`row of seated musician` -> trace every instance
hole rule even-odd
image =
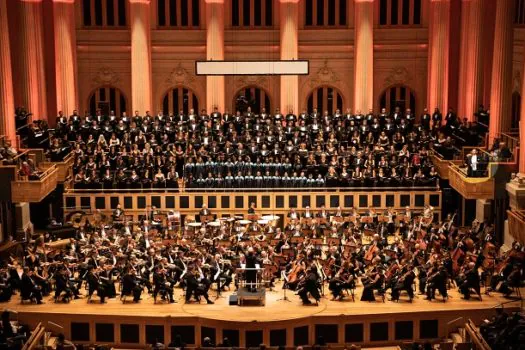
[[[172,120],[164,115],[140,117],[112,116],[81,117],[77,115],[70,118],[60,117],[56,135],[51,144],[51,152],[61,152],[66,144],[71,144],[76,158],[74,172],[79,175],[81,168],[88,181],[101,182],[108,168],[114,178],[119,170],[136,171],[139,178],[155,182],[161,171],[165,178],[173,166],[176,173],[187,179],[191,176],[195,182],[210,172],[215,175],[218,170],[225,180],[229,169],[234,177],[238,177],[238,168],[225,169],[228,164],[243,163],[242,176],[248,176],[245,164],[252,163],[251,176],[257,176],[257,172],[275,174],[273,169],[257,169],[257,162],[265,168],[272,164],[292,165],[288,172],[291,178],[296,171],[298,177],[303,170],[308,178],[311,173],[317,181],[319,173],[326,182],[330,182],[334,174],[329,168],[343,178],[354,171],[373,174],[375,169],[377,176],[394,177],[413,177],[421,170],[427,177],[431,166],[428,159],[428,148],[437,134],[439,128],[431,130],[425,126],[415,129],[411,112],[403,113],[398,110],[390,114],[383,110],[377,117],[371,112],[366,117],[350,113],[344,116],[339,112],[333,115],[320,115],[315,111],[297,116],[287,116],[285,126],[278,121],[284,118],[255,115],[249,111],[224,122],[229,117],[216,111],[212,116],[184,116]],[[85,134],[81,132],[82,125],[96,125],[101,122],[114,131],[92,130]],[[357,119],[362,126],[352,127]],[[280,177],[284,176],[284,171],[280,171]],[[112,129],[121,128],[121,132]]]
[[[138,302],[144,289],[152,292],[154,301],[159,297],[172,302],[173,287],[179,285],[185,288],[185,301],[203,298],[210,302],[209,289],[213,283],[219,291],[232,283],[242,269],[257,265],[264,266],[265,279],[271,286],[276,279],[284,279],[284,288],[295,290],[307,305],[310,295],[316,300],[326,281],[331,291],[336,291],[340,282],[358,284],[359,278],[363,287],[362,301],[375,301],[374,290],[384,295],[386,290],[392,288],[392,299],[397,300],[397,292],[407,289],[410,298],[413,292],[412,280],[417,278],[420,291],[433,300],[436,290],[445,298],[447,294],[447,282],[453,280],[467,299],[472,291],[480,297],[480,271],[496,283],[496,289],[503,292],[499,284],[511,286],[523,276],[524,249],[517,244],[497,269],[491,268],[492,264],[484,264],[478,257],[490,258],[492,254],[497,254],[495,238],[491,224],[466,230],[455,226],[453,216],[443,221],[434,221],[431,208],[419,216],[409,210],[399,214],[389,210],[376,220],[373,215],[346,220],[326,220],[325,224],[330,230],[330,239],[320,241],[308,235],[297,241],[293,236],[309,225],[308,219],[298,227],[297,221],[293,231],[277,227],[279,216],[254,220],[235,217],[223,220],[209,220],[211,213],[205,206],[200,213],[209,222],[205,225],[192,225],[180,232],[181,238],[171,239],[164,228],[150,228],[148,220],[132,227],[125,221],[111,225],[103,224],[89,228],[81,227],[77,238],[70,240],[62,251],[49,250],[50,243],[41,237],[28,244],[23,259],[17,262],[2,262],[6,269],[0,273],[3,284],[15,290],[21,289],[22,297],[42,301],[42,294],[52,292],[54,287],[56,297],[80,295],[82,283],[87,282],[89,295],[98,294],[102,300],[116,296],[115,281],[122,281],[122,294],[133,296],[133,300]],[[319,218],[331,216],[325,208],[320,208]],[[25,268],[21,280],[16,272],[19,267]],[[294,210],[288,215],[293,219],[300,218]],[[334,217],[344,217],[343,212],[338,209]],[[255,222],[258,228],[252,233],[250,228]],[[254,209],[249,215],[258,215]],[[402,215],[404,220],[393,218]],[[363,240],[371,232],[370,239]]]

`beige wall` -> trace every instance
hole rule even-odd
[[[346,28],[330,29],[305,29],[303,1],[299,7],[299,58],[310,60],[310,75],[299,77],[299,108],[305,108],[308,95],[316,87],[327,85],[337,88],[343,96],[344,106],[353,108],[353,79],[354,55],[353,4],[351,0],[348,9],[348,24]],[[426,104],[428,32],[426,26],[426,6],[423,6],[423,26],[408,29],[376,28],[374,32],[374,109],[379,109],[379,96],[390,85],[407,85],[416,95],[417,115]],[[156,0],[151,1],[152,48],[153,114],[160,108],[163,96],[171,87],[184,86],[192,89],[198,98],[200,106],[205,106],[206,96],[206,79],[194,75],[194,61],[206,59],[205,13],[201,14],[201,28],[196,30],[169,30],[156,28]],[[77,2],[77,34],[80,111],[86,110],[90,93],[98,86],[111,85],[120,89],[125,95],[128,102],[128,113],[131,113],[131,74],[130,29],[97,29],[87,30],[82,28],[80,2]],[[251,59],[272,60],[279,59],[279,1],[274,2],[274,27],[262,29],[232,29],[228,5],[225,17],[225,60]],[[270,97],[272,109],[280,104],[280,81],[278,77],[245,76],[241,77],[226,77],[225,91],[226,105],[231,110],[236,92],[246,86],[257,86],[264,89]],[[203,13],[205,8],[203,0],[201,6]]]

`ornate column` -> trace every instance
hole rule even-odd
[[[299,10],[298,0],[280,0],[280,44],[281,60],[293,60],[298,59],[298,30]],[[280,108],[282,113],[286,114],[292,109],[294,113],[298,113],[299,107],[299,80],[297,75],[283,75],[281,78],[281,87]]]
[[[374,0],[354,0],[355,3],[354,14],[355,12],[354,29],[354,107],[355,111],[360,111],[365,114],[371,108],[373,108],[373,44],[374,10]]]
[[[150,22],[150,0],[129,0],[130,6],[131,44],[131,69],[132,91],[132,111],[138,110],[142,114],[152,110],[152,82],[151,59]]]
[[[207,60],[224,60],[224,0],[206,0],[206,16],[207,34],[206,55]],[[206,83],[207,88],[206,95],[206,104],[208,112],[211,113],[216,106],[220,112],[225,112],[225,76],[206,76]]]
[[[519,129],[520,144],[519,165],[519,173],[523,176],[525,176],[525,103],[522,103],[521,106],[520,116]],[[521,92],[522,96],[525,96],[525,59],[523,63],[522,76],[522,81]]]
[[[461,0],[461,15],[460,17],[461,21],[460,26],[459,67],[458,99],[457,112],[459,118],[466,117],[466,110],[465,91],[467,71],[467,63],[469,51],[468,42],[469,30],[469,12],[471,0]]]
[[[2,121],[0,124],[0,133],[7,136],[8,139],[15,144],[16,134],[14,115],[15,108],[14,103],[14,98],[12,78],[11,59],[10,51],[8,22],[7,11],[7,5],[5,1],[0,1],[0,76],[0,120]]]
[[[501,131],[507,131],[510,125],[511,113],[512,74],[513,50],[513,26],[514,4],[514,0],[498,0],[496,7],[496,19],[494,39],[493,60],[491,87],[490,110],[489,141],[489,146]]]
[[[484,0],[470,0],[469,12],[468,39],[468,47],[466,67],[466,78],[464,90],[465,110],[465,115],[471,122],[474,118],[474,114],[477,110],[478,106],[482,101],[483,91],[483,44],[482,40],[483,26],[483,22]]]
[[[428,68],[429,72],[428,83],[428,107],[431,112],[436,106],[445,114],[448,108],[448,94],[449,72],[449,50],[450,28],[450,0],[431,0],[429,12],[430,16],[429,41],[429,55]]]
[[[46,84],[45,69],[44,65],[43,36],[42,0],[21,0],[19,6],[19,13],[20,17],[19,22],[19,34],[21,51],[18,55],[21,75],[19,79],[22,101],[24,105],[33,115],[33,119],[47,120]]]
[[[77,70],[76,67],[76,36],[74,0],[53,0],[55,59],[57,106],[58,110],[62,110],[66,116],[71,114],[78,106]]]

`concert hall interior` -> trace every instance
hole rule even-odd
[[[222,348],[290,350],[353,349],[524,349],[525,320],[522,295],[525,288],[525,134],[525,0],[0,0],[0,184],[0,349],[179,349]]]

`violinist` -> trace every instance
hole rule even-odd
[[[155,267],[153,276],[154,288],[153,293],[154,301],[156,302],[157,297],[160,293],[162,300],[169,300],[170,303],[174,303],[173,292],[173,288],[167,279],[166,274],[167,271],[160,264]]]
[[[95,291],[96,291],[101,303],[104,304],[106,296],[106,292],[103,285],[100,281],[98,274],[98,272],[93,265],[89,265],[88,270],[86,277],[88,285],[88,294],[90,299]]]
[[[342,300],[344,296],[343,294],[343,290],[348,289],[355,289],[355,278],[356,280],[354,264],[353,266],[349,260],[345,260],[329,283],[329,289],[333,294],[332,300]]]
[[[68,301],[72,298],[79,299],[79,294],[78,289],[74,287],[70,281],[68,276],[66,266],[60,267],[55,275],[55,300],[58,300],[62,292],[64,292],[63,301]]]
[[[135,268],[131,268],[124,276],[122,282],[123,283],[122,288],[122,296],[133,295],[133,302],[137,303],[142,299],[140,299],[143,289],[138,278],[137,277]]]
[[[298,284],[297,289],[297,293],[300,297],[302,301],[303,305],[309,305],[313,303],[309,299],[309,295],[315,299],[317,305],[321,298],[318,287],[319,275],[316,266],[312,264],[301,281]]]
[[[378,290],[382,295],[384,292],[383,287],[385,279],[384,271],[382,267],[374,267],[372,271],[370,276],[366,276],[365,281],[362,281],[364,286],[363,292],[362,294],[361,301],[375,301],[374,290]]]
[[[192,295],[196,301],[200,301],[200,297],[203,296],[207,302],[207,304],[215,304],[209,298],[208,292],[209,286],[204,283],[199,282],[199,278],[200,274],[195,267],[191,267],[185,275],[186,291],[185,299],[186,303],[190,302]]]
[[[414,297],[413,282],[416,276],[415,275],[414,270],[412,265],[407,265],[409,266],[404,267],[402,276],[398,279],[396,283],[392,288],[391,301],[398,301],[399,299],[400,293],[402,290],[406,290],[409,296],[411,302]]]
[[[424,300],[431,300],[435,298],[435,291],[437,290],[444,299],[448,297],[448,294],[446,286],[447,281],[448,277],[446,270],[444,266],[438,267],[436,266],[432,272],[428,274],[427,281],[427,296]]]
[[[40,287],[34,282],[33,277],[33,271],[28,267],[24,267],[23,272],[21,279],[21,293],[22,299],[32,299],[36,300],[37,304],[42,304],[43,295]]]

